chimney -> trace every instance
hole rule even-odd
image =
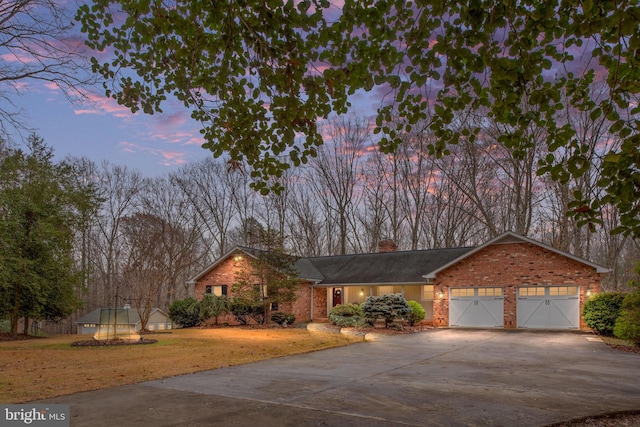
[[[397,245],[393,240],[389,239],[384,239],[386,240],[381,240],[378,244],[378,252],[382,253],[385,252],[395,252],[397,249]]]

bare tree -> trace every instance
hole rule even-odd
[[[140,318],[142,330],[146,330],[149,319],[157,297],[161,292],[167,278],[166,265],[168,261],[168,254],[162,244],[158,244],[163,240],[171,239],[173,235],[180,234],[178,230],[173,230],[160,218],[152,214],[135,213],[134,215],[123,218],[121,223],[123,240],[125,243],[122,264],[122,275],[125,288],[123,292],[124,300],[130,302],[137,311]]]
[[[513,131],[485,118],[476,120],[485,124],[483,133],[481,137],[482,142],[481,153],[488,158],[495,173],[494,178],[497,183],[500,210],[497,214],[498,229],[500,232],[508,230],[514,231],[523,235],[527,235],[531,229],[535,208],[541,201],[543,192],[538,191],[543,184],[537,175],[537,166],[543,152],[544,136],[542,129],[532,128],[525,134],[520,135],[518,142],[508,147],[501,142],[501,137]]]
[[[615,150],[621,142],[609,133],[610,123],[605,116],[596,117],[572,107],[570,101],[565,99],[566,108],[562,112],[564,123],[576,132],[576,137],[570,146],[559,149],[553,154],[558,164],[564,164],[567,171],[581,166],[567,163],[572,156],[574,151],[579,151],[586,165],[592,165],[578,176],[566,174],[564,179],[554,182],[548,177],[546,207],[542,214],[551,222],[544,227],[551,236],[550,242],[558,248],[585,258],[590,259],[592,254],[591,247],[594,236],[593,232],[598,229],[597,223],[580,224],[573,214],[588,206],[574,206],[579,200],[575,197],[584,197],[595,200],[603,194],[600,186],[602,157],[610,150]],[[601,218],[603,231],[609,232],[617,227],[616,220],[610,216]],[[592,98],[596,100],[605,95],[599,86],[595,85],[590,88]],[[618,250],[614,250],[606,259],[597,260],[608,265],[615,259]],[[603,209],[604,214],[611,213],[611,208]]]
[[[92,268],[94,272],[90,289],[93,298],[98,306],[108,305],[118,307],[122,299],[123,273],[121,268],[125,251],[125,242],[122,236],[121,224],[124,218],[135,213],[139,205],[141,192],[146,186],[146,182],[139,172],[131,170],[125,167],[113,165],[104,161],[97,177],[97,182],[99,194],[103,201],[102,207],[94,229],[91,234],[93,241],[91,245],[93,253],[92,258]]]
[[[292,249],[292,254],[302,256],[319,256],[325,254],[327,232],[325,230],[326,225],[323,221],[320,214],[321,210],[321,206],[317,203],[315,196],[308,185],[300,184],[296,184],[289,199],[288,206],[287,229],[290,234],[290,245]]]
[[[499,212],[501,208],[498,202],[501,190],[497,181],[495,168],[489,158],[483,154],[483,148],[479,142],[462,139],[459,144],[451,149],[451,154],[438,160],[437,164],[443,178],[454,184],[457,190],[464,194],[466,200],[464,204],[471,219],[484,225],[488,231],[489,236],[493,237],[500,233]]]
[[[197,224],[195,212],[183,193],[175,188],[168,177],[159,177],[150,181],[146,190],[142,195],[141,208],[146,214],[151,215],[150,222],[147,226],[149,233],[155,236],[153,244],[157,249],[157,261],[162,273],[161,277],[163,287],[156,297],[155,303],[156,307],[167,308],[174,300],[186,297],[190,294],[183,286],[189,278],[207,262],[204,242]]]
[[[447,248],[473,245],[486,239],[487,229],[477,220],[475,206],[453,180],[448,179],[445,174],[439,173],[433,180],[429,202],[422,217],[423,224],[421,228],[423,237],[421,247],[426,248]]]
[[[402,211],[402,216],[408,224],[410,246],[412,250],[418,249],[423,216],[430,200],[430,191],[436,177],[436,169],[432,159],[428,155],[427,145],[433,142],[426,123],[421,123],[414,132],[404,135],[403,142],[398,148],[395,155],[397,162],[397,169],[402,189],[399,200]]]
[[[19,118],[20,114],[14,101],[14,96],[19,95],[29,87],[25,83],[39,81],[55,84],[70,100],[82,96],[82,89],[95,82],[95,76],[92,72],[84,44],[80,37],[72,33],[73,19],[69,10],[65,9],[63,2],[52,0],[15,0],[0,2],[0,80],[0,97],[9,107],[0,106],[0,131],[7,132],[7,124],[18,129],[22,128]]]
[[[229,171],[226,165],[212,158],[201,161],[187,166],[171,176],[171,182],[182,191],[197,213],[199,226],[201,227],[201,233],[215,242],[216,248],[208,254],[211,258],[215,258],[225,253],[227,249],[227,240],[229,229],[233,222],[236,209],[232,193],[237,190],[235,186],[240,184],[232,180],[240,174],[236,171]]]
[[[261,206],[257,210],[257,217],[263,221],[267,229],[276,234],[285,247],[289,247],[286,231],[287,217],[289,213],[288,207],[292,196],[293,189],[291,184],[293,179],[291,170],[283,172],[282,177],[276,177],[273,180],[278,182],[281,191],[277,192],[273,192],[261,197],[259,201]]]
[[[360,180],[358,166],[369,139],[369,127],[367,122],[360,118],[355,117],[349,118],[342,116],[335,117],[326,124],[326,133],[330,139],[318,152],[317,156],[310,163],[313,174],[310,182],[316,193],[316,197],[321,200],[330,219],[334,217],[338,230],[338,239],[336,253],[345,255],[349,246],[357,250],[360,244],[353,232],[356,227],[355,212],[359,203],[360,195],[357,190],[357,186]]]
[[[374,251],[379,241],[390,238],[399,245],[399,221],[397,215],[397,187],[388,183],[397,179],[397,175],[390,164],[389,157],[377,150],[371,153],[363,164],[361,174],[363,180],[362,187],[362,206],[358,214],[359,219],[363,232],[361,233],[365,248],[369,251]],[[390,178],[391,174],[395,175]]]

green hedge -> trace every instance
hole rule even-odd
[[[196,326],[201,323],[200,306],[199,302],[192,297],[188,297],[184,299],[174,301],[169,307],[169,316],[172,321],[182,327],[186,328]]]
[[[421,321],[425,319],[426,314],[424,309],[421,304],[413,300],[409,300],[407,303],[412,310],[410,314],[408,315],[406,319],[410,326],[413,326]]]
[[[597,333],[606,336],[612,336],[614,332],[614,327],[617,319],[621,312],[622,303],[625,298],[625,294],[620,292],[604,292],[591,296],[585,303],[583,309],[583,316],[585,323]]]
[[[615,336],[640,347],[640,291],[636,291],[626,295],[622,304],[621,312],[615,324],[614,331]]]

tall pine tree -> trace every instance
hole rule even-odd
[[[80,187],[73,179],[73,168],[64,162],[54,163],[53,150],[45,145],[40,137],[33,135],[28,138],[26,151],[19,149],[9,149],[2,153],[0,162],[0,318],[10,319],[12,336],[18,333],[19,318],[24,318],[24,333],[28,334],[29,319],[57,321],[66,317],[80,306],[77,290],[82,286],[82,272],[76,268],[72,254],[74,234],[83,211],[95,207],[97,198],[92,187]]]

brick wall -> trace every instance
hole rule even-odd
[[[207,285],[228,285],[228,295],[231,299],[233,296],[231,289],[237,272],[248,267],[247,255],[243,255],[238,260],[233,254],[230,257],[223,261],[199,280],[195,285],[195,298],[199,300],[203,297]],[[293,304],[280,304],[278,312],[293,313],[296,317],[296,323],[310,321],[311,293],[312,291],[311,284],[302,282],[297,292],[298,299]],[[231,325],[235,325],[239,324],[236,320],[233,315],[223,315],[218,318],[218,323],[227,323]],[[215,319],[210,319],[209,324],[213,323]]]
[[[322,319],[328,318],[327,305],[327,288],[322,287],[318,288],[314,288],[313,304],[313,320]]]
[[[517,304],[516,295],[517,287],[522,286],[579,285],[580,313],[587,296],[587,288],[593,293],[600,292],[600,276],[594,268],[533,244],[524,243],[497,244],[491,245],[472,255],[438,274],[435,280],[434,324],[438,326],[449,326],[449,300],[448,289],[455,287],[479,287],[484,286],[504,288],[504,328],[517,328],[516,309]],[[587,329],[581,316],[580,321],[580,329]]]

